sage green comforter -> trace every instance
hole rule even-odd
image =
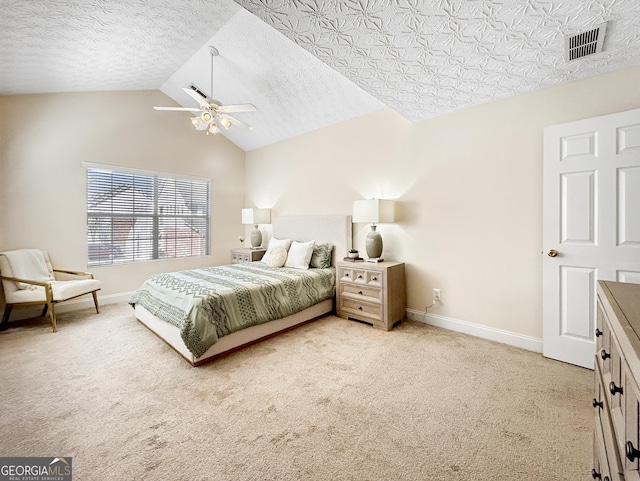
[[[195,357],[199,357],[222,336],[252,326],[291,315],[335,295],[335,268],[304,270],[284,267],[278,268],[259,262],[253,262],[159,274],[149,277],[133,295],[129,302],[133,307],[139,303],[155,316],[172,324],[180,329],[182,340]]]

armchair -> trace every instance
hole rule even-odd
[[[57,332],[57,324],[54,308],[54,304],[87,294],[92,294],[97,314],[99,311],[97,291],[101,289],[101,284],[99,280],[94,279],[92,273],[58,269],[53,268],[47,252],[37,249],[20,249],[11,251],[0,252],[0,276],[3,286],[6,305],[2,321],[0,325],[0,330],[7,330],[9,317],[14,306],[44,305],[42,316],[49,315],[53,332]]]

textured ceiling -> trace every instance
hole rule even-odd
[[[255,127],[252,132],[233,128],[222,133],[247,151],[388,106],[414,122],[499,99],[640,64],[640,0],[268,0],[127,0],[0,0],[0,95],[78,91],[160,89],[183,106],[194,104],[179,88],[193,83],[210,93],[209,44],[217,47],[221,55],[214,60],[214,97],[226,104],[252,102],[259,111],[236,115]],[[569,63],[563,59],[564,35],[575,33],[608,21],[604,52]],[[183,115],[188,122],[189,113],[155,112],[159,115]]]

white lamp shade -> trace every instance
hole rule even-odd
[[[392,200],[370,199],[366,200],[360,200],[354,201],[352,222],[356,222],[377,224],[378,223],[393,223],[395,220],[395,202]]]
[[[270,213],[270,209],[246,208],[242,210],[242,224],[252,225],[265,224],[271,224]]]

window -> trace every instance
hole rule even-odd
[[[209,180],[179,178],[149,173],[136,173],[91,167],[87,167],[87,176],[88,266],[107,265],[161,259],[209,255],[210,225],[210,184]]]

